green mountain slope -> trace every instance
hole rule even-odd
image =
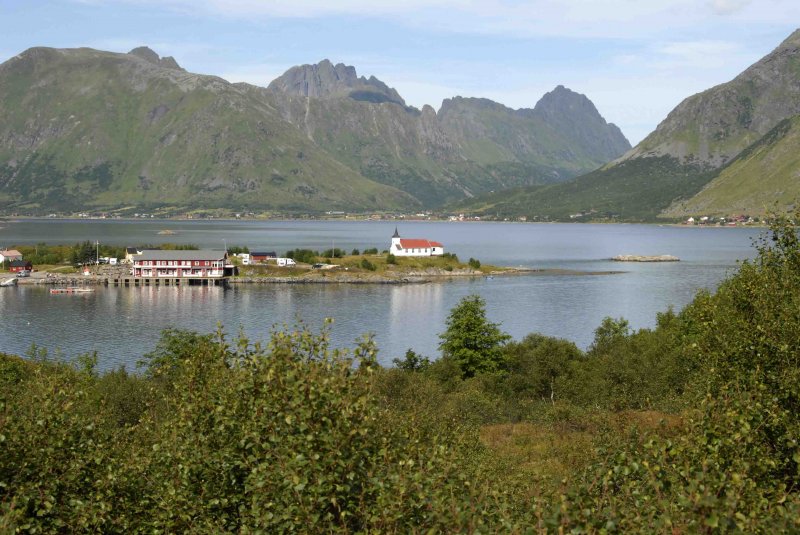
[[[580,212],[606,215],[625,220],[653,220],[671,205],[677,206],[697,193],[715,176],[718,169],[785,119],[800,113],[800,29],[790,36],[773,51],[732,80],[686,99],[644,140],[621,158],[602,168],[564,183],[543,188],[536,187],[498,194],[455,205],[454,209],[489,215],[543,217],[563,219]],[[767,197],[785,189],[785,185],[763,182],[761,186],[778,188],[767,193]],[[721,200],[714,207],[724,212],[735,209]],[[713,189],[706,194],[706,204],[718,189]],[[662,215],[682,213],[678,210],[666,212]]]
[[[695,215],[723,216],[734,214],[765,215],[771,211],[791,211],[800,198],[800,114],[779,123],[775,128],[721,169],[699,193],[686,201],[675,203],[662,213],[668,217],[685,217]]]
[[[87,49],[62,50],[38,48],[26,51],[0,66],[0,202],[10,209],[72,209],[170,206],[298,209],[397,209],[419,205],[412,196],[368,179],[335,159],[286,122],[264,101],[253,97],[250,92],[216,77],[191,74],[152,53],[117,54]]]
[[[354,68],[324,60],[318,64],[294,67],[261,92],[282,114],[285,119],[298,127],[313,141],[368,178],[410,192],[428,206],[485,192],[533,184],[542,184],[565,179],[595,168],[623,154],[630,146],[617,127],[607,123],[587,98],[562,87],[555,89],[559,98],[550,99],[545,96],[535,110],[514,110],[486,99],[453,98],[444,101],[438,113],[426,105],[421,111],[405,105],[395,90],[373,78],[358,77]]]
[[[698,164],[716,168],[735,157],[739,152],[758,140],[782,120],[800,113],[800,30],[796,30],[769,54],[748,68],[732,80],[686,99],[674,109],[659,126],[624,158],[667,155],[677,158],[683,163]]]
[[[162,58],[144,46],[123,54],[86,49],[33,48],[0,65],[0,208],[22,212],[169,207],[178,210],[193,208],[273,209],[294,211],[347,210],[352,211],[420,209],[494,190],[562,180],[594,168],[622,154],[630,146],[617,127],[606,123],[587,98],[559,86],[532,110],[513,110],[489,101],[459,98],[446,101],[438,115],[429,105],[421,111],[406,105],[399,93],[376,78],[358,77],[353,67],[328,62],[294,67],[265,88],[185,72],[172,57]]]

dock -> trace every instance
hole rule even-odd
[[[124,286],[131,286],[135,287],[144,286],[220,286],[225,288],[229,287],[229,277],[203,278],[179,277],[140,277],[126,276],[124,277],[106,277],[101,283],[107,286],[113,286],[117,287]]]

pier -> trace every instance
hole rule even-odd
[[[214,286],[229,287],[229,282],[228,277],[201,278],[183,277],[140,277],[126,276],[124,277],[109,277],[104,279],[103,283],[107,286],[192,286]]]

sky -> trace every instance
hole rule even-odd
[[[240,0],[0,0],[0,62],[32,46],[87,47],[123,52],[145,44],[163,56],[173,56],[186,70],[264,86],[295,64],[316,63],[325,58],[357,67],[358,75],[375,76],[396,89],[408,103],[419,108],[428,103],[438,110],[444,98],[456,96],[489,98],[513,108],[532,108],[545,92],[561,84],[590,98],[607,121],[617,124],[632,144],[639,142],[684,98],[730,79],[769,52],[800,25],[800,0]]]

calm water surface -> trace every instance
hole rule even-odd
[[[741,228],[690,228],[630,225],[405,222],[397,225],[402,236],[435,239],[463,260],[472,257],[497,265],[572,269],[590,271],[625,270],[619,275],[564,276],[560,275],[503,277],[414,285],[246,285],[231,289],[191,287],[99,288],[94,294],[54,296],[42,287],[0,288],[0,351],[22,354],[34,343],[69,357],[87,351],[98,350],[103,369],[125,364],[131,370],[140,356],[153,348],[161,330],[169,326],[211,332],[220,322],[231,335],[243,330],[252,340],[265,340],[273,326],[303,321],[317,330],[329,316],[334,319],[331,337],[335,347],[349,347],[362,333],[373,332],[380,348],[379,360],[386,365],[409,348],[434,358],[448,312],[462,297],[476,292],[486,300],[489,317],[517,339],[531,332],[567,338],[586,348],[595,329],[604,316],[626,317],[635,328],[654,326],[656,312],[687,304],[699,288],[713,289],[741,260],[753,256],[752,240],[761,230]],[[118,245],[188,243],[219,249],[225,244],[282,252],[294,248],[387,248],[396,223],[378,222],[126,221],[25,221],[0,221],[0,247],[14,244],[67,243],[89,240]],[[681,258],[682,262],[658,264],[620,264],[607,260],[618,254],[673,254]],[[175,235],[161,236],[159,230],[173,230]]]

